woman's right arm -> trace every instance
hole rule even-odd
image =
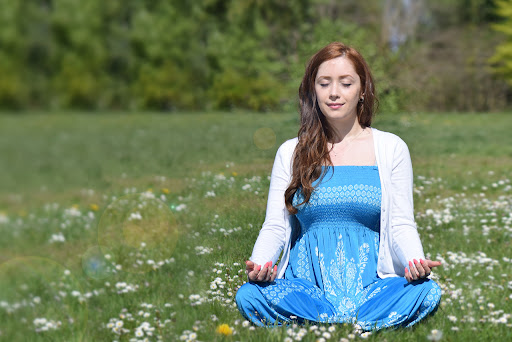
[[[253,250],[250,260],[246,263],[249,279],[257,281],[272,281],[276,274],[276,264],[283,248],[286,242],[286,228],[289,215],[285,205],[284,194],[291,180],[291,160],[296,143],[290,140],[281,145],[277,151],[272,170],[266,212],[266,217],[255,244]],[[273,268],[273,272],[269,271]]]

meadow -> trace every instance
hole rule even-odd
[[[512,340],[512,133],[512,113],[454,113],[378,114],[373,126],[400,135],[410,147],[414,170],[415,215],[426,254],[444,263],[432,275],[443,289],[441,306],[434,316],[412,328],[361,334],[352,324],[291,326],[265,329],[252,327],[239,313],[234,302],[235,290],[245,282],[245,264],[264,219],[270,173],[275,153],[281,143],[297,135],[298,123],[297,113],[214,113],[135,114],[115,113],[1,114],[0,120],[0,341],[347,341],[364,339],[370,341],[479,341]]]

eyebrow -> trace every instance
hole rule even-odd
[[[339,78],[339,79],[350,78],[354,80],[354,77],[352,75],[348,75],[348,74],[346,75],[341,75]],[[318,75],[317,80],[323,79],[327,79],[329,80],[332,78],[329,76],[319,76]]]

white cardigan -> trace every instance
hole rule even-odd
[[[408,148],[404,141],[394,134],[372,128],[375,152],[382,190],[379,258],[377,268],[378,275],[382,278],[397,276],[403,277],[409,261],[425,259],[423,250],[414,219],[413,206],[413,177],[411,160]],[[276,264],[281,253],[283,251],[277,271],[277,278],[283,278],[288,262],[292,235],[300,231],[300,225],[295,215],[290,215],[285,206],[284,193],[291,180],[292,157],[299,138],[295,138],[286,141],[278,148],[272,171],[266,213],[266,217],[254,247],[250,260],[262,266],[269,261]]]

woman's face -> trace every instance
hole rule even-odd
[[[351,61],[343,56],[342,56],[323,62],[319,67],[315,81],[315,89],[318,105],[327,120],[332,123],[353,119],[357,116],[357,105],[359,100],[362,96],[361,91],[361,81]]]

